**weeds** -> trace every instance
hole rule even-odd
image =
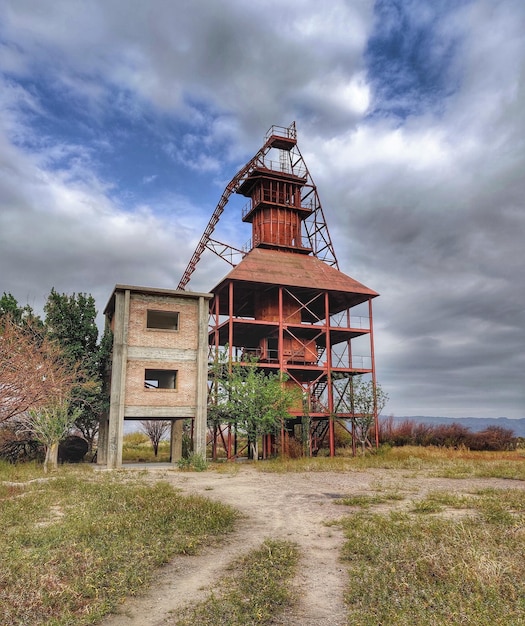
[[[191,453],[187,458],[183,458],[179,460],[177,464],[179,469],[184,470],[189,470],[201,472],[202,471],[206,471],[208,468],[208,464],[206,460],[202,455],[198,454]]]
[[[475,624],[479,626],[516,626],[525,624],[525,549],[524,545],[525,491],[511,490],[506,492],[488,492],[454,499],[445,494],[433,494],[418,504],[416,510],[430,512],[449,506],[471,509],[473,513],[456,520],[443,516],[418,516],[396,512],[384,515],[361,512],[343,522],[347,539],[342,556],[348,564],[350,577],[346,596],[351,624],[373,626],[377,624],[435,626],[454,624]]]
[[[367,494],[344,497],[335,501],[336,504],[367,509],[373,505],[382,504],[393,501],[400,501],[404,499],[404,496],[396,492],[394,492],[383,494],[385,495],[375,494],[367,495]]]
[[[343,455],[348,454],[348,450],[337,451],[340,455],[332,458],[324,457],[302,458],[298,459],[278,458],[255,464],[259,471],[280,473],[297,472],[332,471],[339,472],[364,471],[375,468],[380,469],[405,470],[416,473],[449,478],[500,478],[525,480],[525,458],[521,452],[473,452],[465,449],[455,450],[447,448],[408,446],[397,448],[386,446],[370,453],[353,457]]]
[[[299,556],[297,546],[291,542],[266,540],[261,547],[250,552],[233,566],[233,573],[220,583],[221,595],[212,594],[206,601],[187,610],[179,620],[172,622],[173,626],[217,626],[218,624],[230,626],[240,626],[263,625],[273,623],[277,616],[294,601],[289,584],[295,572]]]
[[[197,496],[183,497],[167,484],[161,482],[150,485],[116,475],[98,475],[64,468],[57,477],[45,483],[28,483],[23,492],[3,500],[0,510],[0,532],[4,539],[0,544],[0,602],[3,626],[52,624],[56,626],[68,624],[90,624],[112,610],[125,596],[134,594],[149,581],[153,570],[176,554],[192,554],[213,536],[231,529],[236,516],[232,509]]]

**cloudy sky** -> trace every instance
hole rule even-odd
[[[40,311],[52,287],[63,293],[91,292],[101,312],[116,282],[174,289],[229,179],[259,150],[268,127],[296,122],[300,149],[316,184],[341,270],[382,294],[374,303],[377,378],[390,397],[387,414],[525,418],[525,3],[521,0],[294,0],[148,0],[0,0],[0,289]],[[221,240],[239,246],[250,238],[250,227],[241,223],[236,202],[231,199],[214,235]],[[208,251],[188,284],[193,291],[208,291],[230,268]]]

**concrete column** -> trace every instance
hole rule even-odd
[[[104,465],[107,463],[107,447],[108,425],[108,416],[105,412],[101,417],[99,423],[99,428],[97,446],[97,464]]]
[[[172,420],[171,424],[170,445],[170,462],[176,464],[182,457],[182,446],[183,424],[183,420],[177,419],[179,420]]]
[[[122,462],[123,429],[126,385],[127,357],[127,345],[130,297],[130,291],[125,289],[124,293],[120,291],[115,292],[114,335],[112,361],[111,394],[107,443],[107,468],[117,468],[121,466]]]
[[[199,296],[198,342],[197,351],[197,370],[196,393],[196,410],[194,422],[194,439],[193,443],[194,453],[206,458],[206,437],[207,415],[207,389],[208,367],[208,330],[209,308],[209,300]]]

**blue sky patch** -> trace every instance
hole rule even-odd
[[[460,0],[430,3],[425,0],[377,0],[374,9],[375,14],[374,29],[366,47],[365,56],[369,80],[372,87],[372,102],[370,115],[374,117],[396,117],[401,119],[430,112],[438,113],[443,109],[444,101],[459,87],[456,60],[461,44],[457,34],[447,28],[446,19],[464,3]]]

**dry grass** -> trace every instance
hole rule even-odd
[[[293,602],[293,596],[290,590],[290,582],[294,575],[299,556],[296,544],[284,541],[267,540],[257,549],[253,550],[231,566],[231,573],[217,584],[218,594],[213,593],[207,600],[196,606],[192,607],[170,623],[176,626],[215,626],[219,625],[238,626],[262,626],[273,623],[277,616]]]
[[[406,511],[385,513],[369,511],[356,513],[342,522],[347,538],[342,557],[349,567],[349,580],[346,598],[349,608],[349,620],[353,625],[374,626],[378,624],[432,626],[471,624],[478,626],[517,626],[525,624],[525,491],[521,489],[495,490],[489,489],[470,495],[455,495],[443,492],[432,492],[423,499],[414,501]],[[450,515],[452,509],[463,511],[461,516]]]
[[[408,446],[396,448],[386,446],[366,455],[348,456],[351,452],[347,450],[338,451],[339,455],[333,458],[321,457],[293,459],[279,458],[254,464],[260,471],[282,473],[288,472],[347,471],[364,471],[374,468],[381,469],[408,470],[430,476],[439,476],[449,478],[501,478],[525,480],[525,454],[523,450],[508,452],[475,452],[467,450],[456,450],[448,448]]]
[[[193,554],[204,542],[231,529],[236,516],[232,509],[197,496],[183,497],[166,483],[147,484],[125,475],[88,472],[69,467],[61,469],[58,475],[45,482],[29,482],[3,494],[0,510],[0,531],[4,540],[0,543],[0,605],[2,609],[2,626],[90,624],[115,608],[125,596],[134,594],[148,582],[153,570],[176,554]]]

